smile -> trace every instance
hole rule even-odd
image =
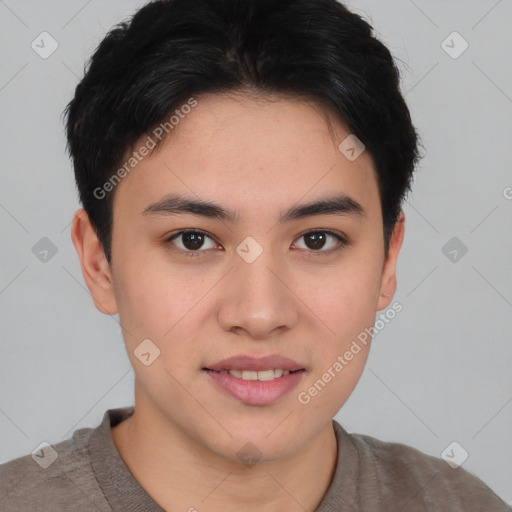
[[[223,370],[215,373],[229,374],[236,378],[249,381],[269,381],[280,378],[294,372],[289,370],[279,369],[269,369],[267,370],[258,371],[246,370]],[[216,370],[205,369],[212,372]],[[302,370],[295,370],[298,371],[304,371]]]

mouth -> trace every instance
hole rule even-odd
[[[215,370],[208,368],[203,368],[204,371],[222,374],[228,374],[238,379],[249,381],[271,381],[285,377],[290,374],[301,372],[305,372],[305,368],[295,370],[283,369],[280,368],[276,369],[269,369],[257,371],[253,370],[243,370],[233,369]]]
[[[250,354],[241,354],[220,361],[202,368],[202,372],[207,378],[207,382],[212,383],[214,388],[244,404],[256,406],[264,406],[272,404],[291,392],[303,379],[306,369],[302,364],[292,359],[274,353],[263,357]]]

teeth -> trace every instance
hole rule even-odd
[[[268,381],[288,375],[290,372],[289,370],[275,369],[271,369],[256,372],[258,371],[252,371],[246,370],[242,371],[238,370],[225,370],[220,373],[228,373],[237,378],[245,380],[251,380]]]
[[[257,376],[258,380],[263,381],[265,381],[274,380],[275,376],[274,374],[274,370],[270,370],[261,371],[257,372]],[[244,377],[243,374],[242,377]]]

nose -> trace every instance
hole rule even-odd
[[[229,275],[218,313],[218,320],[220,325],[225,331],[243,335],[251,338],[260,340],[267,339],[292,328],[297,324],[299,316],[298,306],[300,302],[293,292],[293,281],[284,264],[278,264],[271,251],[264,251],[253,263],[248,263],[241,258],[236,257],[234,263],[235,267]]]

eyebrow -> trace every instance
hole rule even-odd
[[[198,200],[175,194],[170,194],[145,208],[141,215],[148,216],[190,214],[235,223],[240,219],[238,212],[223,207],[215,203],[203,200]],[[361,204],[346,194],[338,194],[295,206],[280,214],[278,222],[283,223],[312,216],[325,215],[366,216],[366,212]]]

